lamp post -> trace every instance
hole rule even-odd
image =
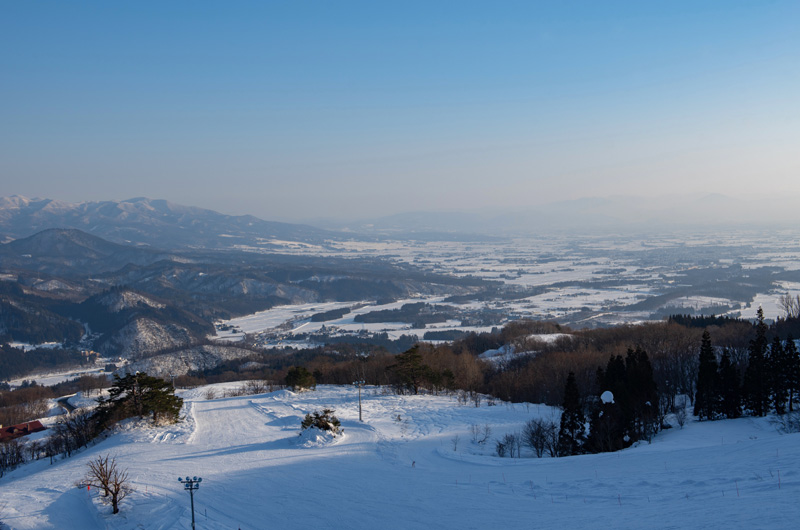
[[[184,484],[184,489],[189,492],[190,496],[191,503],[192,523],[192,530],[195,530],[194,504],[193,501],[193,492],[198,489],[202,478],[198,477],[193,477],[191,478],[187,476],[185,479],[180,477],[177,479],[180,483]]]
[[[361,397],[361,388],[365,383],[364,379],[359,381],[357,381],[353,382],[353,385],[357,386],[358,390],[358,394],[359,414],[359,421],[363,422],[362,416]]]

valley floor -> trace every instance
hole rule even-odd
[[[430,529],[550,528],[566,525],[582,528],[796,528],[800,510],[800,434],[781,435],[767,418],[689,424],[660,433],[651,444],[644,444],[618,453],[555,459],[493,457],[495,438],[518,430],[532,417],[558,418],[556,412],[544,406],[500,403],[496,406],[465,406],[446,396],[397,396],[368,388],[363,396],[364,423],[359,422],[355,388],[321,386],[316,391],[297,394],[285,390],[263,395],[206,400],[207,387],[184,392],[186,421],[175,426],[135,428],[130,426],[73,457],[50,465],[46,460],[28,464],[0,479],[0,520],[12,529],[191,529],[189,497],[176,478],[190,475],[204,478],[195,496],[197,529],[304,529],[316,527],[359,529]],[[117,516],[91,491],[75,486],[85,474],[87,461],[108,453],[128,470],[135,492],[125,499]],[[335,408],[345,434],[333,440],[297,436],[303,415],[326,407]],[[484,445],[473,443],[470,428],[472,424],[492,426],[492,440]]]

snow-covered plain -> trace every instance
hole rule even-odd
[[[715,268],[723,277],[729,268],[737,275],[737,266],[749,271],[774,266],[791,272],[800,268],[798,241],[793,232],[734,231],[729,233],[665,234],[630,237],[616,236],[544,236],[484,242],[424,241],[406,241],[347,242],[334,245],[324,252],[336,256],[370,256],[413,265],[431,273],[498,281],[512,287],[531,289],[531,296],[519,299],[476,300],[468,303],[446,302],[456,309],[500,313],[497,321],[484,321],[485,328],[463,326],[457,319],[416,329],[404,322],[364,324],[353,321],[357,314],[396,308],[410,302],[445,303],[442,296],[420,296],[380,306],[373,299],[356,302],[323,302],[293,306],[284,306],[218,323],[235,327],[239,332],[217,330],[216,340],[237,341],[262,333],[269,335],[256,342],[263,347],[312,347],[317,345],[292,335],[318,333],[324,324],[329,336],[363,332],[386,333],[392,340],[404,335],[415,335],[422,340],[427,331],[459,330],[481,332],[515,319],[555,320],[576,327],[615,325],[663,318],[666,314],[681,313],[713,314],[754,319],[757,308],[761,305],[768,320],[784,315],[777,301],[784,293],[794,296],[800,293],[800,282],[784,280],[760,283],[758,292],[749,300],[719,296],[715,293],[680,292],[651,306],[639,307],[639,302],[673,292],[687,281],[687,272],[700,267],[713,280]],[[342,318],[325,322],[310,322],[313,313],[344,307],[353,309]],[[702,280],[695,278],[689,281],[702,285]]]
[[[355,388],[320,386],[316,391],[297,394],[287,391],[224,399],[206,399],[209,386],[183,392],[185,422],[160,428],[129,426],[73,457],[50,465],[46,460],[25,465],[0,479],[0,520],[13,529],[190,529],[189,497],[176,478],[196,475],[204,478],[195,498],[198,529],[330,528],[365,529],[451,528],[455,529],[548,528],[566,525],[576,528],[796,528],[800,512],[800,434],[780,434],[767,418],[689,424],[662,432],[653,441],[618,453],[554,459],[493,457],[495,438],[520,430],[524,422],[535,417],[557,420],[558,412],[545,406],[500,403],[496,406],[461,405],[451,396],[396,396],[370,387],[362,394],[364,422],[359,422]],[[128,472],[136,491],[123,501],[118,516],[99,500],[95,491],[76,487],[90,460],[110,453]],[[335,408],[345,435],[328,442],[317,443],[298,437],[300,420],[306,413],[326,407]],[[471,425],[491,425],[493,438],[483,445],[471,442]],[[220,396],[225,385],[212,386]]]
[[[324,328],[334,334],[338,332],[353,333],[364,331],[371,333],[386,333],[389,338],[395,340],[404,335],[414,335],[421,341],[426,332],[458,329],[465,332],[490,332],[493,326],[462,326],[460,320],[450,320],[441,323],[431,324],[422,329],[415,329],[407,322],[392,322],[362,323],[354,321],[356,316],[375,311],[400,309],[405,304],[422,302],[430,304],[437,304],[443,302],[444,296],[405,299],[385,304],[378,304],[373,301],[351,302],[330,302],[277,306],[267,310],[229,320],[218,322],[218,326],[229,326],[236,330],[217,331],[217,335],[209,338],[231,342],[241,341],[246,334],[286,332],[284,336],[259,343],[260,346],[266,348],[290,345],[296,347],[313,347],[318,345],[307,341],[292,342],[289,338],[298,333],[318,333]],[[311,317],[316,313],[344,308],[352,309],[345,317],[319,322],[311,322]],[[476,304],[459,304],[460,307],[474,307]]]
[[[104,374],[108,375],[105,369],[106,364],[115,362],[118,366],[127,364],[126,360],[113,359],[107,358],[97,358],[93,366],[87,366],[70,370],[56,370],[48,372],[39,372],[8,380],[7,383],[13,388],[19,387],[26,381],[35,381],[38,385],[51,386],[66,381],[78,378],[85,375],[91,375],[95,376]]]

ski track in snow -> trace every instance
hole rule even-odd
[[[566,524],[582,528],[794,528],[800,514],[800,434],[780,435],[768,419],[756,418],[714,422],[688,422],[684,429],[675,428],[660,433],[651,444],[642,444],[621,452],[556,459],[494,457],[494,440],[510,432],[520,432],[525,421],[535,417],[558,420],[558,412],[545,406],[501,403],[494,406],[459,405],[453,396],[396,396],[370,387],[362,393],[363,424],[358,421],[358,402],[354,388],[321,386],[316,391],[295,393],[284,390],[270,394],[203,400],[204,388],[184,392],[183,423],[156,428],[143,423],[126,424],[116,433],[66,460],[32,462],[0,478],[0,518],[10,529],[191,529],[188,496],[176,479],[179,475],[204,477],[195,497],[197,529],[303,529],[319,526],[354,529],[434,529],[547,528]],[[95,491],[74,486],[85,474],[87,461],[106,454],[116,457],[120,466],[128,470],[135,491],[121,503],[121,513],[115,516]],[[299,424],[306,413],[332,407],[342,423],[343,435],[308,447],[301,442]],[[491,425],[492,439],[482,446],[471,442],[470,424]]]

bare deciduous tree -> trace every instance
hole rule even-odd
[[[558,426],[553,422],[540,419],[534,419],[527,422],[524,427],[521,437],[523,443],[532,449],[538,458],[542,457],[546,451],[553,457],[558,456]]]
[[[796,318],[800,317],[800,294],[796,295],[793,297],[788,293],[778,298],[778,304],[784,312],[786,318]]]
[[[476,408],[479,408],[481,403],[481,399],[482,397],[480,393],[472,391],[470,396],[473,403]]]
[[[249,380],[245,385],[247,393],[251,395],[267,393],[267,385],[266,381],[262,380]]]
[[[507,433],[500,439],[496,441],[496,451],[499,457],[505,457],[507,453],[512,459],[516,456],[520,458],[521,439],[520,435],[515,433]]]
[[[473,444],[478,443],[481,430],[479,425],[475,424],[471,424],[470,426],[471,440]]]
[[[687,420],[686,400],[685,396],[681,396],[677,401],[674,411],[674,415],[677,422],[681,429],[683,428]]]
[[[132,487],[128,483],[128,475],[127,470],[123,470],[118,467],[115,457],[110,459],[107,454],[105,457],[99,456],[87,464],[89,469],[86,478],[86,484],[94,486],[103,490],[103,497],[111,497],[112,511],[113,514],[119,513],[119,502],[123,500],[127,495],[133,491]]]
[[[485,423],[482,430],[483,435],[481,440],[478,441],[478,443],[483,444],[487,442],[492,433],[492,429],[488,423]]]

